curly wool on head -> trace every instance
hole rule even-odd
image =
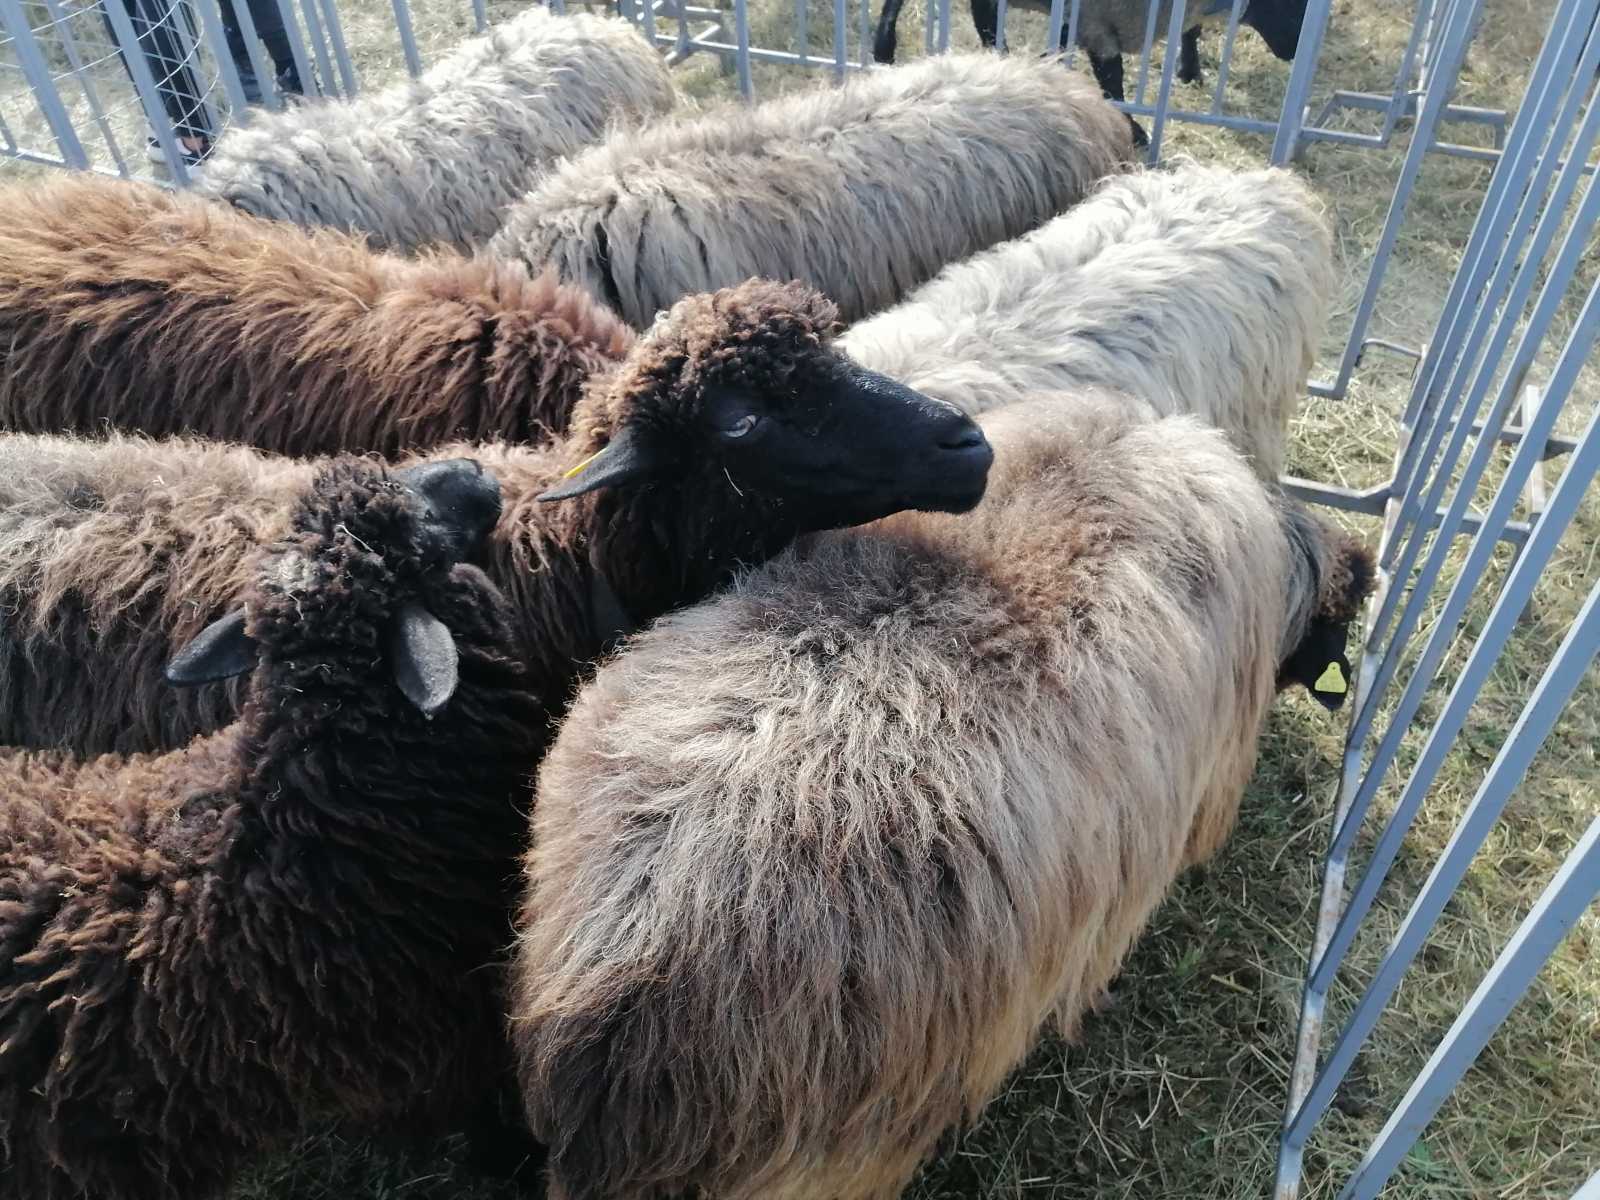
[[[28,1200],[187,1200],[218,1195],[250,1157],[288,1144],[308,1117],[406,1118],[417,1131],[451,1128],[493,1110],[503,1059],[501,975],[510,852],[526,829],[524,780],[536,757],[543,716],[515,650],[511,612],[481,572],[454,559],[493,519],[493,494],[462,464],[439,464],[430,480],[347,460],[324,468],[282,516],[281,536],[252,555],[243,590],[243,621],[223,620],[177,659],[203,672],[253,668],[239,721],[168,755],[76,759],[60,754],[0,754],[0,1178]],[[451,505],[422,511],[442,477]]]
[[[538,5],[454,49],[417,78],[353,100],[301,105],[281,113],[256,113],[248,125],[230,130],[198,172],[194,190],[258,216],[367,234],[377,246],[405,251],[444,244],[466,251],[482,245],[499,228],[506,208],[554,164],[614,130],[673,108],[677,98],[662,56],[628,21],[587,14],[557,15]]]
[[[855,321],[898,300],[949,262],[1034,227],[1077,202],[1097,179],[1126,165],[1132,154],[1127,121],[1082,79],[1050,63],[985,55],[949,55],[752,105],[731,105],[621,134],[566,162],[512,208],[489,253],[557,269],[563,279],[583,286],[638,328],[683,295],[718,289],[753,275],[803,281],[834,299],[846,321]]]
[[[516,611],[520,647],[551,720],[565,709],[573,683],[618,633],[707,594],[741,565],[762,561],[803,531],[868,520],[901,507],[953,507],[977,501],[941,490],[954,474],[974,476],[980,493],[985,448],[962,441],[976,428],[958,412],[851,364],[831,343],[832,305],[799,285],[751,281],[716,296],[681,301],[614,371],[592,378],[564,437],[538,449],[500,442],[441,447],[408,463],[470,454],[500,478],[505,508],[485,550],[486,566]],[[177,647],[238,600],[252,549],[275,535],[286,498],[307,485],[316,465],[231,446],[114,436],[103,441],[0,435],[0,610],[10,614],[0,625],[0,744],[91,752],[168,750],[233,718],[237,686],[217,682],[173,697],[160,683],[161,667]],[[712,404],[761,417],[773,437],[723,442],[708,410]],[[594,491],[555,504],[541,500],[550,490],[593,482]]]
[[[1339,560],[1367,552],[1300,512],[1257,478],[1221,435],[1187,416],[1159,419],[1126,396],[1077,395],[1016,405],[983,418],[997,455],[986,499],[965,518],[911,514],[803,540],[710,601],[668,616],[633,640],[585,686],[540,770],[510,1014],[532,1130],[548,1144],[553,1200],[648,1200],[691,1193],[712,1200],[893,1200],[946,1130],[975,1118],[1050,1019],[1071,1037],[1180,869],[1213,854],[1231,830],[1286,645],[1302,638]]]
[[[840,345],[860,362],[974,414],[1017,402],[1040,391],[1109,388],[1136,394],[1162,414],[1193,413],[1227,433],[1265,479],[1275,480],[1283,470],[1289,424],[1307,382],[1335,290],[1332,243],[1320,201],[1292,171],[1273,169],[1242,172],[1181,162],[1166,170],[1134,172],[1108,179],[1080,205],[1034,232],[951,266],[897,306],[850,328]]]
[[[373,252],[358,237],[326,230],[308,232],[165,189],[76,173],[0,195],[0,429],[41,433],[119,430],[157,435],[191,433],[295,455],[373,451],[389,456],[458,439],[544,440],[563,431],[587,379],[624,358],[635,336],[627,326],[580,290],[528,272],[521,264],[473,260],[445,251],[415,262]]]

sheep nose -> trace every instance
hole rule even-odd
[[[427,512],[427,523],[446,535],[456,553],[463,555],[481,543],[498,521],[502,509],[501,491],[498,481],[474,459],[461,458],[425,463],[394,472],[394,477],[420,498]]]
[[[985,444],[987,439],[978,428],[972,426],[965,429],[959,429],[941,438],[936,443],[940,449],[956,451],[975,449]]]

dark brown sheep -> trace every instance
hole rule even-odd
[[[242,621],[226,618],[172,664],[178,680],[252,670],[239,722],[168,755],[87,759],[13,752],[0,758],[0,1180],[0,1193],[29,1200],[178,1200],[217,1194],[251,1154],[283,1143],[309,1114],[376,1120],[401,1110],[445,1123],[475,1108],[504,1059],[498,961],[506,930],[508,850],[526,831],[524,776],[542,735],[542,712],[518,657],[510,608],[480,570],[457,561],[493,526],[499,502],[492,478],[470,463],[441,462],[389,476],[377,465],[344,460],[325,469],[289,513],[285,533],[247,568]]]
[[[831,303],[802,286],[752,282],[680,302],[617,368],[591,382],[566,439],[542,449],[497,444],[436,451],[478,457],[502,480],[506,509],[486,551],[488,571],[513,600],[523,657],[532,667],[539,698],[553,716],[563,710],[575,680],[615,633],[706,595],[739,564],[760,562],[803,531],[853,524],[905,507],[960,510],[979,501],[992,453],[969,418],[852,363],[830,345],[836,315]],[[176,647],[238,600],[250,550],[273,535],[288,498],[305,486],[313,467],[242,448],[121,438],[101,443],[14,435],[0,440],[0,613],[0,738],[0,743],[91,752],[171,749],[232,719],[237,698],[218,682],[174,698],[160,684],[160,668]],[[556,485],[583,494],[558,505],[539,502]]]
[[[192,433],[296,455],[374,451],[388,455],[459,439],[540,442],[563,430],[586,378],[624,356],[635,334],[579,289],[529,274],[526,267],[439,252],[416,262],[370,251],[359,237],[261,220],[188,194],[76,173],[44,183],[0,191],[0,429],[29,432],[98,432],[108,427],[153,435]]]

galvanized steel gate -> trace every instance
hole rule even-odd
[[[1227,11],[1222,57],[1206,106],[1185,109],[1174,102],[1175,53],[1153,67],[1160,9],[1152,4],[1128,111],[1146,121],[1156,162],[1175,123],[1221,126],[1261,136],[1270,161],[1285,164],[1309,143],[1383,147],[1408,126],[1410,140],[1342,356],[1312,394],[1343,399],[1366,352],[1401,354],[1417,364],[1390,478],[1362,491],[1291,478],[1288,488],[1310,500],[1382,517],[1383,589],[1371,604],[1302,1008],[1298,1050],[1284,1122],[1276,1194],[1282,1200],[1299,1195],[1304,1149],[1398,984],[1600,648],[1600,578],[1554,654],[1393,942],[1342,1028],[1324,1033],[1328,991],[1537,581],[1600,469],[1600,413],[1574,438],[1556,433],[1600,330],[1600,279],[1581,289],[1600,256],[1600,189],[1591,160],[1600,131],[1600,0],[1562,0],[1515,116],[1450,102],[1484,0],[1421,0],[1389,92],[1335,90],[1310,106],[1331,0],[1311,0],[1278,113],[1232,112],[1225,102],[1243,0]],[[217,132],[250,113],[242,74],[272,80],[246,0],[1,0],[0,82],[11,77],[11,105],[0,102],[3,153],[30,162],[140,174],[139,160],[127,150],[129,115],[147,122],[173,181],[189,177],[169,110],[174,79],[189,71],[200,124]],[[1600,797],[1595,818],[1426,1064],[1340,1195],[1375,1197],[1433,1114],[1600,888]],[[1419,349],[1367,337],[1369,324],[1426,157],[1442,152],[1497,164],[1431,339]],[[622,0],[622,10],[676,62],[713,54],[753,97],[756,64],[822,69],[838,76],[870,66],[871,7],[834,0],[818,23],[827,49],[818,49],[807,0],[797,0],[786,45],[753,45],[747,0],[722,7],[682,0]],[[354,95],[359,85],[335,0],[267,0],[279,4],[297,73],[308,94]],[[1443,674],[1466,612],[1500,540],[1514,541],[1520,552],[1458,672]],[[1449,691],[1410,770],[1395,772],[1402,744],[1432,688]],[[1365,864],[1353,863],[1352,851],[1391,775],[1399,789]],[[922,40],[928,52],[950,46],[951,0],[928,0]],[[1047,48],[1073,43],[1082,0],[1052,0]],[[423,68],[407,0],[392,0],[395,34],[413,76]],[[35,143],[17,133],[17,96],[36,104]],[[1450,141],[1445,132],[1461,122],[1487,132],[1490,144]],[[1185,11],[1175,6],[1164,27],[1168,45],[1178,44]],[[1545,487],[1544,463],[1565,460],[1558,482]],[[486,27],[486,0],[472,0],[472,27]],[[1497,477],[1485,510],[1472,511],[1474,497]],[[259,102],[277,108],[282,98],[268,85]],[[1578,1196],[1600,1200],[1599,1175]],[[1000,42],[1005,45],[1006,0],[999,0]],[[1350,115],[1365,115],[1370,129],[1349,129]]]

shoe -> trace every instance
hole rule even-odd
[[[212,150],[212,142],[207,138],[198,152],[185,149],[180,141],[179,146],[185,166],[191,168],[200,166]],[[167,157],[156,137],[148,137],[147,142],[147,156],[151,162],[160,165],[167,165]]]

